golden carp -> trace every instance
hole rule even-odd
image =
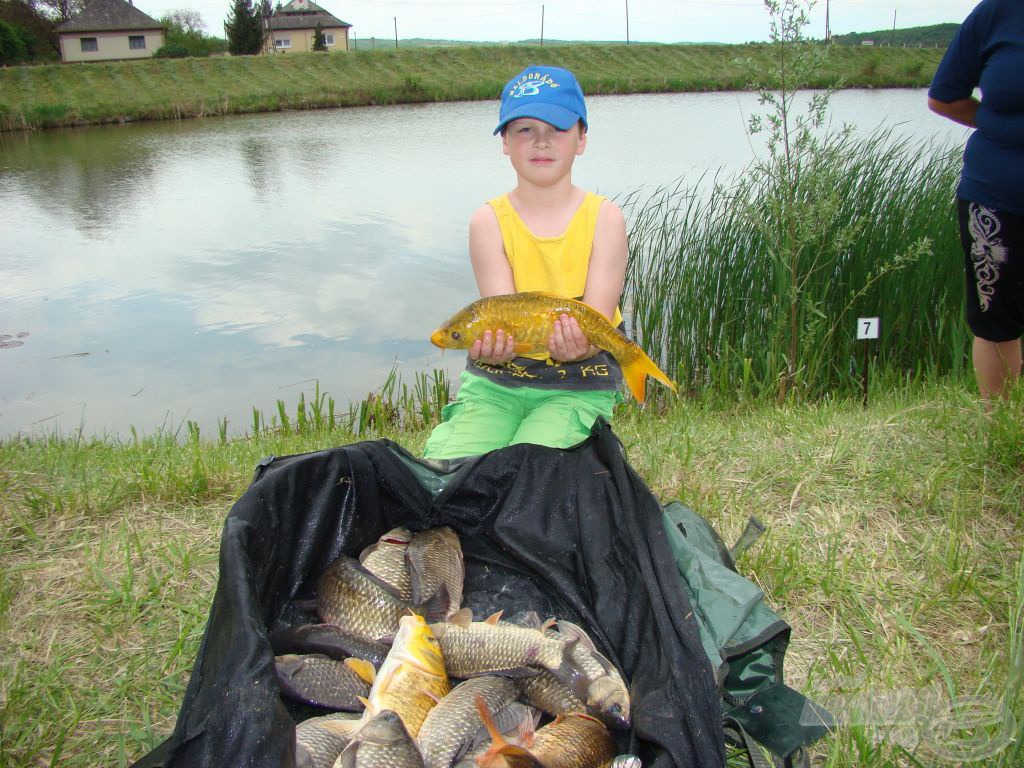
[[[440,645],[424,619],[418,615],[406,615],[401,618],[399,629],[390,652],[374,678],[366,704],[366,720],[384,710],[392,710],[398,714],[410,736],[416,737],[427,714],[450,690],[450,686]]]
[[[590,343],[609,352],[621,365],[624,378],[634,397],[641,403],[645,400],[647,375],[676,392],[676,386],[658,367],[638,345],[613,326],[603,314],[583,302],[543,292],[524,292],[481,298],[459,311],[431,335],[431,342],[442,349],[467,349],[487,331],[502,329],[514,338],[516,354],[546,353],[554,321],[564,314],[576,319]]]

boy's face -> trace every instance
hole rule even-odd
[[[522,118],[509,122],[502,136],[503,152],[508,155],[517,174],[537,183],[556,180],[570,173],[574,159],[585,151],[587,137],[579,123],[568,130],[563,131],[545,122],[532,118]]]

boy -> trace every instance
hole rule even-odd
[[[530,66],[510,81],[503,91],[498,127],[504,154],[509,157],[518,180],[514,190],[487,202],[471,216],[469,237],[470,258],[481,297],[528,291],[546,291],[570,298],[578,298],[605,314],[616,326],[622,322],[618,306],[628,260],[624,215],[611,201],[573,186],[571,179],[572,163],[586,148],[588,123],[583,93],[571,71],[556,67]],[[513,338],[500,329],[488,331],[472,345],[456,401],[444,409],[441,422],[428,439],[423,455],[430,459],[448,459],[476,455],[513,444],[530,443],[565,449],[585,440],[598,416],[610,419],[615,403],[620,401],[621,370],[613,357],[591,345],[574,319],[564,315],[554,325],[546,354],[516,358]]]

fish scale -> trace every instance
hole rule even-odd
[[[426,768],[448,768],[467,751],[481,725],[476,702],[477,697],[481,696],[490,711],[501,711],[518,696],[518,689],[510,679],[493,676],[485,676],[464,681],[457,686],[432,709],[424,721],[416,738],[417,743],[423,754]]]

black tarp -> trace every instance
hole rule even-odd
[[[222,533],[219,580],[206,629],[172,736],[135,764],[136,768],[252,766],[292,767],[296,709],[280,700],[268,631],[303,618],[296,606],[312,595],[318,575],[340,554],[355,556],[384,532],[402,524],[415,530],[447,524],[460,534],[467,565],[466,600],[476,615],[500,606],[508,611],[530,609],[579,622],[623,672],[631,691],[634,728],[619,738],[621,749],[640,755],[645,766],[714,768],[725,765],[720,706],[715,681],[665,535],[660,504],[626,461],[621,445],[606,424],[598,424],[589,440],[569,451],[525,444],[491,452],[445,476],[419,463],[393,442],[373,441],[262,463],[251,486],[231,509]],[[496,582],[511,586],[495,596]]]

